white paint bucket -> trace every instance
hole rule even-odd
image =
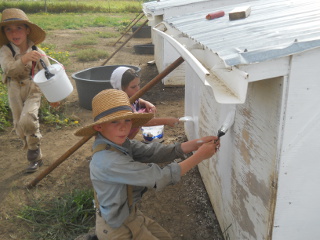
[[[68,96],[70,95],[73,90],[73,87],[68,77],[62,64],[61,64],[57,61],[55,59],[48,57],[51,59],[57,62],[57,64],[53,64],[47,67],[50,73],[54,74],[54,76],[48,79],[45,76],[45,70],[43,69],[38,72],[34,77],[33,81],[37,84],[44,95],[49,102],[58,102],[64,99]]]

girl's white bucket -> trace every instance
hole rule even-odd
[[[62,64],[61,64],[57,61],[55,59],[48,57],[51,59],[57,62],[59,64],[53,64],[47,67],[50,73],[54,74],[54,76],[48,79],[45,76],[45,70],[43,69],[38,72],[34,77],[34,82],[37,84],[44,95],[49,102],[58,102],[66,98],[66,97],[70,95],[73,90],[73,87],[68,77]]]

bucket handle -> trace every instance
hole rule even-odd
[[[47,55],[43,54],[40,55],[43,56],[44,56],[54,61],[60,65],[61,65],[61,66],[65,71],[65,69],[64,65],[59,62],[55,59]]]

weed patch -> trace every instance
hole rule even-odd
[[[9,105],[8,101],[7,90],[6,86],[2,83],[0,83],[0,131],[2,131],[7,127],[11,126],[11,122]],[[2,81],[1,76],[2,75],[0,72],[0,82]]]
[[[76,116],[70,115],[67,114],[68,110],[66,104],[61,104],[58,108],[54,108],[50,106],[49,102],[43,97],[42,96],[41,105],[41,106],[39,110],[39,118],[40,122],[45,124],[49,126],[53,126],[58,129],[59,129],[65,126],[78,126],[79,122],[79,120]]]
[[[38,46],[46,53],[46,55],[56,60],[60,63],[64,65],[68,65],[70,62],[69,63],[69,58],[70,56],[68,51],[56,51],[56,45],[44,43],[42,43]],[[50,59],[51,63],[57,63],[51,60]]]
[[[74,45],[96,45],[98,42],[97,38],[98,37],[90,35],[92,36],[84,36],[79,39],[76,40],[71,43]]]
[[[87,233],[90,228],[94,227],[95,221],[95,211],[93,207],[93,190],[76,190],[70,194],[65,195],[56,199],[49,199],[45,198],[41,199],[33,199],[31,204],[24,206],[22,210],[18,214],[17,218],[24,220],[30,227],[33,231],[30,233],[32,238],[30,239],[63,240],[68,240],[73,239],[79,235],[85,233]]]
[[[106,58],[110,55],[106,52],[101,52],[100,50],[91,48],[89,49],[84,49],[77,52],[76,55],[78,61],[83,62],[93,61],[105,58]]]
[[[118,38],[120,35],[120,33],[108,32],[97,32],[97,36],[100,38]]]

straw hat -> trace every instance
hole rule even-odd
[[[153,118],[154,115],[151,113],[135,113],[132,109],[127,94],[121,90],[113,89],[108,89],[102,91],[95,96],[92,101],[92,109],[93,113],[94,123],[93,123],[78,130],[75,133],[76,136],[91,136],[97,131],[93,129],[93,126],[99,124],[112,121],[124,119],[132,119],[132,127],[136,127],[141,126],[146,123]]]
[[[44,41],[46,34],[44,30],[35,24],[29,21],[28,17],[27,16],[22,10],[15,8],[10,8],[3,10],[1,18],[0,27],[1,27],[0,36],[0,46],[7,44],[9,42],[3,30],[3,27],[10,24],[27,24],[30,29],[30,34],[28,35],[28,39],[29,39],[36,45]]]

